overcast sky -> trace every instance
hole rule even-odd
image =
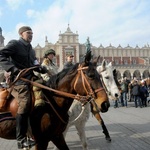
[[[120,44],[122,47],[126,47],[128,44],[132,47],[136,47],[137,44],[140,47],[150,44],[150,0],[0,0],[0,26],[3,31],[3,35],[5,38],[5,46],[10,39],[19,39],[18,30],[22,25],[26,25],[30,26],[33,30],[34,35],[32,43],[33,47],[39,44],[43,47],[45,44],[45,36],[48,36],[48,41],[54,44],[57,42],[59,33],[65,33],[69,23],[70,28],[74,33],[78,32],[79,36],[79,43],[85,43],[88,36],[89,36],[91,44],[97,47],[101,44],[105,47],[110,45],[110,44],[116,47]]]

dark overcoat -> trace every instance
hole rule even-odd
[[[27,42],[21,38],[18,40],[12,40],[1,50],[0,51],[0,64],[4,70],[8,72],[9,71],[13,71],[11,70],[15,67],[20,70],[27,68],[33,67],[36,59],[35,55],[35,51],[32,48],[31,44]],[[31,79],[32,75],[33,77],[33,72],[31,71],[27,73],[26,73],[24,77],[28,79]]]

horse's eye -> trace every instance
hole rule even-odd
[[[88,74],[88,77],[93,79],[95,76],[95,74]]]
[[[104,77],[107,79],[109,79],[109,76]]]

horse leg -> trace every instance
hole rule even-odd
[[[37,142],[37,144],[35,146],[35,150],[47,150],[48,144],[48,142],[46,141],[39,141],[41,142]]]
[[[52,139],[52,141],[56,146],[59,150],[69,150],[69,149],[64,138],[63,134],[60,134],[62,135],[56,136]]]
[[[16,139],[16,120],[3,120],[5,121],[1,121],[0,124],[0,137],[6,139]]]
[[[85,122],[86,124],[85,120],[81,121],[81,119],[79,123],[78,121],[75,125],[76,128],[78,132],[79,137],[82,143],[83,150],[88,150],[87,137],[86,139],[85,128]]]
[[[68,123],[66,128],[64,132],[63,133],[63,134],[64,140],[69,129],[70,126],[72,126]],[[59,150],[56,146],[56,144],[53,149],[54,150]]]
[[[69,124],[68,124],[64,132],[63,133],[63,137],[65,138],[67,133],[70,126]],[[56,144],[53,149],[54,150],[59,150],[56,146]]]
[[[105,139],[109,142],[111,142],[111,139],[108,131],[103,120],[98,112],[94,112],[96,113],[92,112],[94,115],[96,119],[97,119],[101,126],[104,134],[105,135]]]

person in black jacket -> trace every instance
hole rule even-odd
[[[19,70],[32,67],[39,64],[36,58],[35,53],[35,52],[32,48],[31,43],[33,35],[32,29],[28,26],[24,26],[19,29],[20,40],[11,40],[0,52],[0,64],[4,69],[6,71],[5,74],[7,76],[16,76],[19,72]],[[25,82],[21,80],[18,80],[15,85],[14,88],[18,93],[18,109],[16,117],[16,136],[18,147],[18,149],[26,148],[27,147],[31,147],[35,145],[35,141],[31,140],[27,140],[26,136],[28,125],[28,118],[31,106],[32,99],[31,98],[29,87],[29,83]],[[32,70],[28,72],[23,76],[23,77],[30,80],[33,75],[33,71]],[[39,70],[36,71],[40,71],[40,68]]]
[[[138,82],[139,81],[134,81],[132,84],[132,92],[134,99],[135,104],[135,108],[139,107],[137,106],[139,105],[140,108],[142,108],[142,106],[140,96],[140,86]],[[137,103],[138,100],[138,104]]]
[[[147,88],[144,80],[141,81],[140,92],[141,102],[143,107],[147,107],[147,97],[149,96],[148,89]]]
[[[75,64],[73,62],[73,58],[74,56],[70,53],[66,55],[66,62],[64,64],[64,69],[71,67]]]

